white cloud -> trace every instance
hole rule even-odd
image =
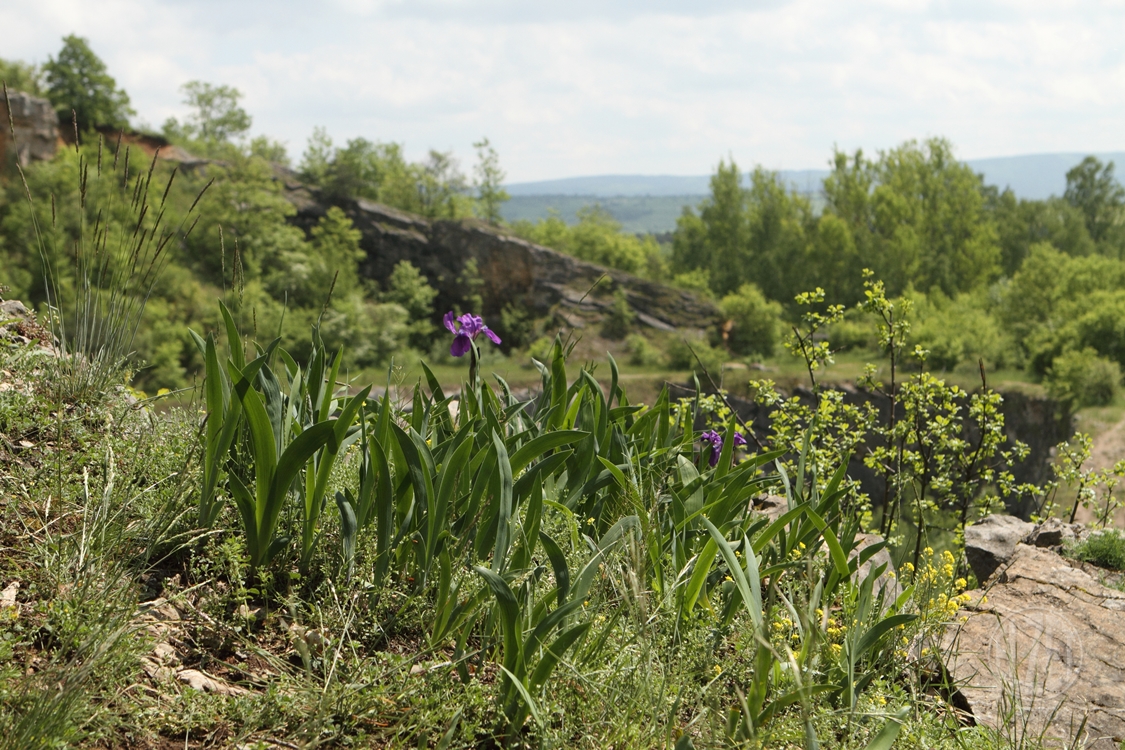
[[[73,31],[88,38],[150,124],[181,112],[178,87],[192,78],[232,84],[243,90],[257,130],[281,138],[297,156],[314,125],[325,125],[338,140],[356,136],[404,142],[413,157],[431,147],[454,150],[468,163],[473,139],[488,134],[513,180],[605,173],[704,173],[729,152],[744,165],[796,168],[823,166],[833,147],[879,149],[910,139],[945,134],[966,158],[1030,152],[1120,150],[1125,100],[1125,61],[1118,37],[1125,13],[1121,3],[951,2],[705,2],[517,2],[513,0],[335,0],[328,4],[202,0],[109,0],[95,4],[72,0],[0,5],[5,56],[41,61],[58,49],[60,36]]]

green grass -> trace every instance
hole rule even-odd
[[[670,369],[662,365],[644,366],[633,365],[619,342],[598,341],[601,350],[589,348],[581,361],[596,363],[598,375],[609,372],[606,349],[614,356],[624,382],[628,384],[630,399],[638,403],[652,403],[664,382],[691,383],[692,370]],[[733,360],[720,372],[710,373],[731,395],[743,397],[749,395],[748,381],[769,379],[785,390],[808,385],[809,377],[803,361],[784,352],[770,358],[748,364]],[[499,376],[514,388],[539,388],[541,376],[532,365],[528,353],[517,351],[509,357],[498,355],[487,357],[482,364],[482,375],[488,377]],[[818,382],[829,384],[854,384],[864,373],[866,365],[880,359],[875,353],[866,351],[837,353],[832,364],[817,373]],[[987,373],[988,386],[1002,390],[1020,390],[1041,396],[1046,393],[1024,370],[1006,369]],[[390,381],[409,392],[419,380],[424,380],[420,357],[407,355],[397,361]],[[467,362],[428,364],[446,389],[459,387],[467,371]],[[949,382],[970,391],[980,388],[980,373],[975,367],[937,374]],[[1125,395],[1111,406],[1085,409],[1080,413],[1102,421],[1125,415]],[[374,382],[380,387],[388,381],[388,372],[385,368],[349,374],[350,381],[358,383]],[[886,366],[877,366],[876,375],[881,381],[890,378]],[[910,377],[912,371],[899,372],[899,378]],[[699,373],[704,386],[708,381]],[[654,335],[659,345],[664,340]]]
[[[236,510],[227,502],[210,532],[195,527],[200,465],[197,410],[130,404],[118,390],[96,406],[54,403],[43,359],[24,350],[2,350],[0,365],[12,387],[0,392],[0,587],[19,580],[18,610],[0,612],[0,718],[6,728],[0,748],[75,747],[498,747],[502,742],[502,677],[483,630],[473,632],[467,680],[457,677],[453,640],[430,641],[435,595],[398,573],[378,586],[373,536],[360,536],[351,578],[339,551],[340,529],[335,509],[323,513],[321,539],[304,576],[294,552],[252,579]],[[804,747],[807,727],[798,703],[779,711],[753,742],[727,740],[728,719],[757,670],[751,618],[740,608],[724,623],[721,576],[706,608],[697,606],[685,620],[670,598],[647,584],[640,539],[607,553],[580,612],[604,641],[563,660],[513,744],[520,747],[667,748],[689,735],[695,747]],[[940,699],[923,692],[920,673],[891,658],[849,711],[827,698],[809,702],[807,718],[824,747],[862,750],[900,706],[909,708],[896,747],[1001,748],[998,737],[986,729],[961,727]],[[575,574],[591,557],[586,543],[571,544],[572,526],[562,512],[544,514],[541,529],[559,541]],[[240,694],[199,693],[176,678],[174,671],[199,669]],[[341,455],[330,489],[356,488],[357,455]],[[621,373],[629,387],[662,378],[641,368]],[[812,589],[795,577],[788,594],[800,608]],[[467,568],[453,573],[467,596],[480,580]],[[459,382],[464,370],[449,365],[434,372],[442,382]],[[823,552],[801,562],[815,572],[831,563]],[[832,617],[845,617],[841,601],[829,608]],[[767,625],[785,614],[774,608]]]
[[[1067,549],[1067,555],[1075,559],[1092,563],[1100,567],[1115,571],[1125,571],[1125,533],[1117,529],[1105,529],[1093,533],[1086,539]]]

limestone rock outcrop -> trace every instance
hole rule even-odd
[[[1084,737],[1086,750],[1116,750],[1125,739],[1125,592],[1102,586],[1094,576],[1047,549],[1018,543],[1009,561],[986,589],[972,592],[973,598],[960,613],[965,619],[947,631],[943,645],[946,667],[977,721],[993,727],[1018,747],[1042,733],[1068,744]]]
[[[999,568],[1010,560],[1014,554],[1017,546],[1033,531],[1036,525],[1011,515],[993,514],[966,528],[964,533],[966,558],[978,580],[983,584]]]
[[[397,263],[406,259],[418,268],[437,291],[436,309],[441,310],[464,304],[468,291],[462,277],[469,259],[475,260],[483,286],[484,316],[496,318],[507,303],[519,305],[539,316],[554,314],[570,328],[582,328],[602,320],[612,307],[614,292],[622,290],[639,324],[660,330],[705,329],[719,323],[719,312],[715,305],[688,292],[639,278],[624,272],[599,266],[513,236],[502,229],[471,220],[431,220],[363,199],[338,199],[328,202],[318,190],[287,180],[285,194],[299,211],[294,221],[308,230],[334,205],[343,209],[362,233],[361,246],[367,255],[360,272],[369,279],[386,280]]]
[[[37,319],[34,313],[18,300],[4,300],[0,297],[0,340],[21,345],[37,342],[42,348],[52,348],[54,341],[52,334]]]
[[[1084,541],[1094,530],[1081,524],[1066,523],[1057,518],[1051,517],[1038,524],[1030,523],[1010,515],[992,514],[965,529],[965,548],[967,561],[982,586],[996,572],[1011,561],[1019,544],[1061,551],[1066,544]]]
[[[0,97],[0,115],[2,119],[0,130],[0,167],[4,167],[13,161],[25,168],[32,161],[52,159],[58,146],[59,138],[58,119],[54,108],[50,101],[21,92],[9,91],[7,96],[11,106],[11,112]],[[9,113],[11,117],[11,129],[15,131],[14,142],[9,127]]]
[[[1035,527],[1023,541],[1025,544],[1058,550],[1068,544],[1083,541],[1090,536],[1093,530],[1089,527],[1082,524],[1062,522],[1059,518],[1050,517]]]

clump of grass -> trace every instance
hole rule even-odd
[[[176,219],[165,205],[177,171],[173,169],[165,185],[153,185],[159,149],[153,155],[147,170],[131,163],[130,148],[119,143],[108,151],[100,140],[95,156],[79,147],[78,131],[75,125],[75,143],[77,194],[80,221],[76,227],[64,227],[53,193],[49,206],[37,204],[21,168],[16,165],[23,183],[35,241],[42,264],[48,312],[47,322],[60,354],[53,380],[61,399],[72,402],[94,400],[122,381],[133,353],[133,344],[147,302],[178,241],[187,237],[198,218],[195,208],[211,183],[203,188],[188,211]]]
[[[1105,529],[1090,535],[1086,540],[1077,543],[1067,550],[1068,556],[1074,559],[1092,563],[1100,567],[1118,571],[1125,571],[1125,533],[1115,529]]]

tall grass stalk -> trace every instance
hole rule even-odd
[[[62,400],[88,402],[119,382],[129,366],[133,343],[147,302],[160,275],[170,258],[173,240],[187,236],[198,220],[197,207],[210,182],[202,189],[189,210],[176,222],[168,220],[166,203],[178,169],[173,169],[159,194],[153,190],[160,149],[156,149],[146,170],[132,165],[132,149],[119,136],[110,156],[101,137],[94,160],[80,146],[80,135],[75,124],[74,140],[81,222],[71,237],[60,231],[55,196],[51,197],[49,229],[45,227],[23,170],[17,162],[16,166],[24,189],[43,272],[48,324],[58,348],[54,383]],[[9,104],[9,128],[13,142],[16,137]]]

